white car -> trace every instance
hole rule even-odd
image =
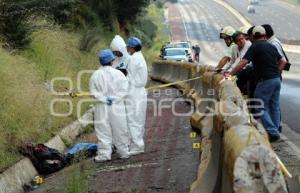
[[[247,12],[250,13],[255,13],[255,7],[253,5],[249,5],[247,9]]]
[[[164,51],[164,52],[163,56],[162,56],[164,60],[180,61],[191,62],[192,60],[192,58],[190,54],[188,53],[187,52],[185,48],[166,48]]]
[[[187,52],[188,54],[192,55],[192,46],[190,42],[186,41],[174,41],[166,45],[166,48],[184,48]]]
[[[252,5],[258,5],[259,3],[259,1],[257,0],[249,0],[249,4]]]

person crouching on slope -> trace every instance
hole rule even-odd
[[[115,58],[111,50],[107,49],[101,51],[99,54],[99,59],[102,66],[98,70],[94,72],[90,80],[90,92],[96,100],[94,116],[96,134],[98,139],[98,149],[97,156],[94,158],[95,162],[102,162],[111,160],[112,148],[113,144],[116,148],[120,158],[129,158],[129,134],[127,124],[125,105],[124,101],[128,93],[128,81],[122,72],[113,68],[112,63]]]

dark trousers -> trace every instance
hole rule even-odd
[[[257,83],[257,79],[256,81],[254,70],[252,66],[247,66],[247,67],[241,70],[237,75],[237,82],[236,82],[238,87],[242,93],[243,95],[247,95],[249,99],[253,99],[254,98],[254,94]],[[256,106],[255,101],[252,101],[250,100],[248,105],[253,107],[255,104]],[[255,111],[255,109],[249,108],[250,113],[254,113]]]
[[[256,77],[255,79],[254,71],[253,67],[249,66],[247,66],[247,67],[241,70],[237,75],[237,82],[236,82],[238,87],[244,95],[248,95],[249,98],[253,98],[255,89],[257,82]]]

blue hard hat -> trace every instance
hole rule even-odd
[[[111,62],[115,59],[115,57],[110,49],[107,49],[103,50],[99,53],[98,58],[99,56],[99,60],[102,65],[105,65]]]
[[[139,38],[135,37],[132,37],[128,39],[127,47],[132,47],[133,48],[140,45],[141,47],[142,43],[142,42]]]

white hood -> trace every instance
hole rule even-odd
[[[123,57],[116,57],[116,58],[113,63],[113,67],[117,68],[118,67],[122,69],[127,69],[128,63],[129,53],[128,55],[126,44],[124,40],[120,35],[116,35],[112,41],[110,47],[112,51],[120,51],[123,55]]]

